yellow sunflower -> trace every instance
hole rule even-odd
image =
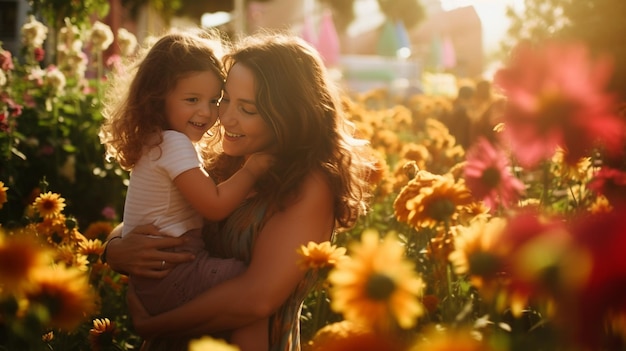
[[[50,244],[57,244],[66,243],[71,241],[70,234],[71,234],[66,225],[66,220],[65,215],[61,214],[55,217],[45,217],[39,222],[35,224],[37,232],[42,236],[45,237]]]
[[[584,182],[591,178],[593,170],[591,157],[582,157],[574,164],[570,164],[565,160],[566,156],[566,152],[561,148],[558,148],[552,158],[551,167],[551,171],[557,179],[568,179],[573,181]]]
[[[96,256],[100,256],[104,250],[104,245],[102,241],[98,239],[92,240],[91,239],[84,242],[80,242],[78,245],[78,253],[90,257]]]
[[[88,269],[89,263],[88,256],[77,251],[74,246],[66,244],[57,245],[57,249],[55,255],[55,263],[63,264],[67,267],[74,267],[81,271],[86,272]]]
[[[5,185],[1,180],[0,182],[0,209],[4,206],[2,205],[8,201],[6,191],[9,189],[3,185]]]
[[[26,229],[20,229],[10,234],[6,234],[0,227],[0,291],[8,293],[18,292],[26,288],[31,282],[31,277],[34,271],[41,267],[47,266],[51,262],[51,258],[49,250],[43,249],[33,236],[28,235]]]
[[[457,218],[459,213],[463,207],[472,203],[471,192],[467,189],[462,180],[456,181],[450,176],[437,176],[432,181],[430,186],[425,186],[412,190],[411,194],[403,194],[404,188],[394,203],[394,208],[398,220],[405,222],[416,228],[431,228],[446,222],[450,224]],[[408,197],[412,194],[416,195],[412,197]]]
[[[297,251],[301,258],[298,262],[299,266],[306,269],[318,270],[324,268],[332,268],[341,260],[346,258],[345,254],[347,249],[333,245],[328,241],[320,243],[310,241],[306,246],[302,245]]]
[[[31,304],[38,304],[44,307],[48,310],[50,317],[49,326],[59,328],[68,331],[72,331],[87,317],[95,312],[96,307],[94,301],[96,300],[95,295],[88,282],[86,275],[82,272],[74,268],[47,267],[33,271],[33,287],[25,293]]]
[[[367,230],[362,235],[361,242],[353,243],[350,247],[351,252],[350,258],[340,261],[335,269],[330,272],[329,277],[332,287],[330,291],[332,310],[343,314],[345,319],[369,327],[374,330],[388,330],[396,324],[402,328],[409,328],[415,325],[417,318],[423,314],[423,307],[418,299],[424,288],[424,283],[414,270],[414,264],[404,258],[404,248],[393,233],[387,234],[382,242],[377,231]]]
[[[478,288],[482,288],[484,282],[495,278],[502,268],[503,260],[496,251],[496,246],[506,224],[506,219],[495,217],[490,220],[484,217],[479,217],[467,227],[455,227],[454,251],[450,253],[448,257],[453,267],[455,273],[459,275],[468,275],[472,283]]]
[[[241,350],[237,346],[229,344],[225,341],[220,339],[215,339],[211,337],[207,336],[200,337],[202,338],[191,340],[189,343],[189,351],[236,351]]]
[[[47,218],[52,217],[56,217],[61,214],[66,205],[65,204],[65,199],[58,194],[49,192],[38,195],[34,202],[34,206],[41,217]]]

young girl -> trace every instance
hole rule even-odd
[[[193,262],[169,267],[164,259],[156,269],[160,270],[173,269],[162,279],[131,276],[131,283],[148,311],[153,315],[172,309],[217,283],[243,272],[245,265],[239,260],[212,258],[204,247],[201,232],[204,217],[210,220],[223,220],[250,194],[256,181],[270,166],[273,158],[266,154],[251,155],[241,169],[230,178],[217,186],[202,168],[203,161],[197,149],[208,141],[209,131],[217,120],[217,103],[221,95],[224,78],[222,67],[214,52],[216,41],[201,31],[168,33],[160,38],[139,62],[126,93],[121,94],[115,89],[124,86],[122,81],[115,81],[109,94],[104,114],[106,118],[101,130],[101,140],[106,145],[107,157],[114,157],[123,168],[131,171],[123,218],[124,223],[122,237],[137,227],[150,224],[161,228],[162,235],[187,237],[186,246],[177,250],[192,251],[196,258]]]

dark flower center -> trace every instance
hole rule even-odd
[[[366,284],[366,293],[368,297],[374,300],[385,300],[389,298],[389,297],[395,289],[396,285],[392,279],[386,275],[378,273],[375,273],[370,276]]]
[[[481,176],[481,182],[485,185],[490,188],[494,188],[498,185],[499,185],[501,178],[501,174],[498,169],[494,167],[490,167],[485,169]]]
[[[575,105],[571,101],[566,99],[562,96],[557,94],[544,94],[540,99],[540,106],[541,122],[542,132],[546,133],[555,127],[560,125],[572,114],[575,109]]]
[[[47,200],[48,201],[44,201],[42,205],[42,208],[49,211],[55,209],[56,207],[56,203],[55,201]]]
[[[455,210],[455,206],[454,202],[447,198],[442,198],[434,201],[426,208],[426,212],[428,216],[438,221],[443,221],[449,218],[453,215]]]
[[[471,274],[480,276],[485,277],[492,277],[501,271],[501,260],[496,256],[490,253],[484,252],[477,252],[472,254],[468,257],[469,265],[469,270]]]

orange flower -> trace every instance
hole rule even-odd
[[[343,351],[348,350],[371,351],[400,351],[405,350],[398,341],[393,339],[389,334],[376,333],[368,329],[349,321],[343,321],[330,324],[318,330],[307,350],[312,351]]]
[[[394,203],[394,209],[398,220],[409,224],[416,228],[426,228],[433,227],[446,222],[450,223],[456,219],[460,210],[466,205],[472,203],[471,194],[464,184],[462,180],[457,182],[451,177],[445,176],[436,176],[423,171],[420,171],[416,177],[400,193]]]
[[[48,192],[39,195],[34,201],[34,205],[36,209],[40,216],[46,218],[55,217],[59,216],[65,207],[65,199],[58,194],[50,192]]]
[[[31,278],[34,271],[51,263],[51,258],[49,250],[45,249],[24,229],[8,234],[4,233],[0,227],[0,281],[2,282],[0,291],[9,293],[22,291],[32,282]]]
[[[48,324],[52,327],[56,327],[68,331],[74,330],[84,319],[95,311],[95,295],[88,282],[86,275],[82,272],[73,268],[68,268],[64,269],[51,267],[47,267],[36,270],[33,274],[33,286],[26,292],[26,296],[29,300],[31,304],[39,304],[48,310],[50,319]]]
[[[97,221],[90,224],[84,232],[84,236],[88,239],[96,239],[105,240],[114,228],[110,222],[106,221]]]
[[[411,180],[402,189],[393,203],[395,215],[398,221],[408,223],[410,212],[406,205],[409,200],[419,195],[421,189],[432,185],[435,180],[441,177],[428,172],[427,171],[417,170],[417,172]]]
[[[9,188],[5,187],[3,182],[1,180],[0,183],[0,209],[4,206],[2,205],[8,201],[6,192],[8,189]]]
[[[44,217],[41,222],[35,224],[38,233],[47,239],[48,242],[52,244],[60,244],[63,242],[68,242],[69,238],[67,229],[66,224],[66,219],[64,215],[60,214],[60,215],[53,217]]]

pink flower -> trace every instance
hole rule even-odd
[[[500,87],[508,97],[504,118],[505,125],[503,138],[508,141],[516,158],[524,167],[533,167],[543,160],[550,158],[558,146],[566,150],[566,162],[574,164],[579,158],[587,156],[599,141],[608,153],[615,154],[622,151],[624,132],[624,124],[616,112],[615,96],[604,90],[613,71],[612,61],[607,57],[600,57],[593,62],[586,47],[579,43],[546,42],[535,47],[525,42],[517,46],[507,67],[498,71],[494,78],[495,85]]]
[[[113,220],[115,219],[117,215],[115,210],[114,208],[110,206],[107,206],[102,209],[101,213],[104,217],[105,218],[109,220]]]
[[[2,102],[6,104],[8,112],[8,116],[11,117],[18,117],[22,114],[23,106],[17,103],[10,97],[6,94],[2,94],[1,96],[0,94],[0,102]]]
[[[464,170],[465,179],[467,187],[471,190],[473,196],[478,199],[484,201],[485,205],[493,211],[500,205],[503,207],[508,208],[513,202],[517,200],[524,190],[524,184],[518,179],[511,174],[507,157],[502,151],[497,149],[486,139],[482,137],[468,150],[467,156],[467,160]]]
[[[0,69],[7,71],[14,69],[14,65],[12,60],[12,56],[11,52],[7,51],[0,51]]]
[[[43,48],[39,47],[38,47],[34,49],[33,54],[34,52],[34,57],[37,62],[41,62],[44,60],[45,56],[45,51]]]
[[[124,65],[123,67],[122,62],[122,60],[120,55],[114,54],[109,57],[106,61],[106,67],[110,69],[115,72],[123,72]]]

